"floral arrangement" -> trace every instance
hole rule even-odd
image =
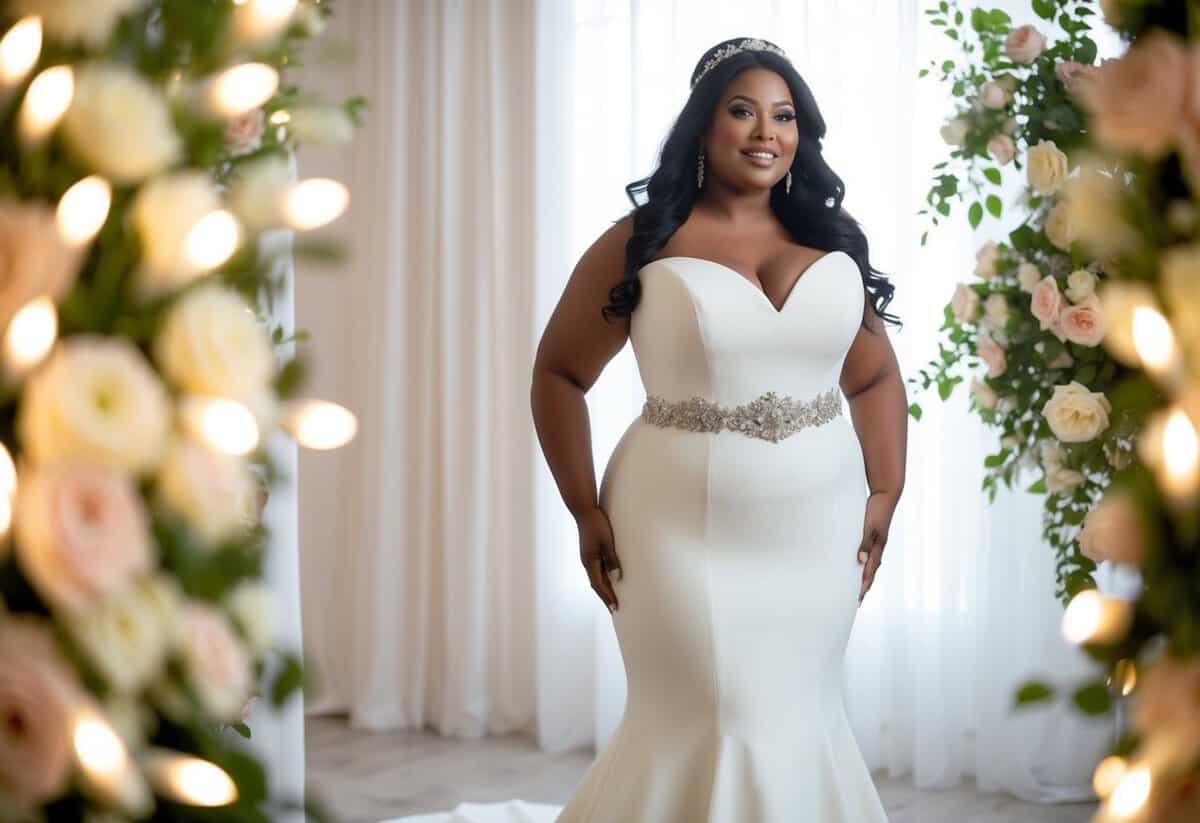
[[[1041,474],[1027,489],[1045,495],[1043,534],[1056,553],[1057,594],[1064,603],[1079,591],[1095,587],[1096,557],[1080,539],[1081,525],[1118,468],[1128,463],[1139,418],[1132,396],[1118,390],[1130,371],[1101,345],[1108,323],[1097,289],[1112,275],[1119,236],[1098,220],[1095,178],[1078,174],[1088,118],[1080,97],[1095,74],[1097,47],[1087,33],[1095,10],[1091,0],[1034,0],[1033,11],[1062,35],[1056,39],[1031,24],[1014,28],[1006,11],[974,8],[965,13],[956,2],[945,1],[926,11],[930,23],[961,47],[962,58],[921,69],[922,76],[935,72],[961,102],[940,133],[951,149],[950,159],[938,164],[926,202],[934,226],[950,215],[955,202],[969,202],[966,215],[973,229],[1005,212],[999,191],[1013,174],[1022,174],[1023,194],[1016,206],[1022,220],[1002,241],[986,241],[978,250],[970,282],[958,283],[945,310],[938,356],[910,380],[920,392],[934,386],[944,401],[970,375],[971,406],[998,435],[998,450],[986,458],[983,489],[993,500],[999,483],[1011,488],[1026,471]],[[923,409],[914,401],[909,412],[919,420]],[[1095,236],[1104,236],[1108,243],[1089,244]]]
[[[305,683],[297,653],[272,647],[271,594],[261,579],[269,539],[260,517],[270,485],[279,479],[265,443],[281,427],[309,447],[335,447],[353,435],[353,416],[334,404],[300,398],[305,360],[290,351],[303,335],[271,327],[262,309],[282,287],[279,251],[259,239],[268,229],[314,230],[339,215],[348,195],[336,180],[292,180],[288,155],[299,141],[347,141],[358,121],[362,100],[325,104],[280,84],[280,74],[324,28],[329,0],[10,0],[0,13],[0,712],[0,820],[192,820],[207,819],[270,820],[286,800],[268,797],[263,765],[238,745],[250,699],[259,692],[278,708]]]

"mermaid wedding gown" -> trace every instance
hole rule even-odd
[[[620,607],[612,617],[626,671],[627,699],[622,720],[562,808],[514,800],[505,804],[463,804],[452,812],[404,819],[414,823],[886,823],[887,817],[848,722],[843,697],[843,657],[856,612],[862,569],[855,560],[868,495],[862,451],[838,390],[839,374],[862,317],[865,295],[857,265],[844,251],[819,257],[797,280],[780,311],[751,281],[716,261],[680,256],[659,258],[641,269],[642,300],[631,318],[630,337],[648,399],[642,414],[628,426],[605,468],[598,502],[610,518],[625,578],[613,580]]]

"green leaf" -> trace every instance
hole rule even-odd
[[[1089,66],[1095,61],[1098,51],[1096,43],[1090,39],[1085,37],[1080,41],[1075,53],[1075,60]]]
[[[1002,201],[997,195],[987,195],[986,202],[987,209],[994,217],[998,217],[1001,215],[1002,207]]]
[[[984,169],[983,172],[984,176],[993,184],[1000,185],[1002,180],[1001,173],[998,169],[990,167]]]
[[[1107,713],[1111,707],[1111,699],[1106,685],[1102,682],[1097,681],[1085,685],[1077,689],[1072,696],[1072,700],[1079,709],[1088,715],[1099,715]]]
[[[973,202],[969,208],[968,213],[968,219],[972,228],[977,228],[980,223],[981,223],[983,215],[983,208],[979,202]]]
[[[1006,448],[997,453],[998,454],[989,455],[985,458],[984,465],[988,468],[994,468],[1003,465],[1004,462],[1011,453],[1010,449]]]
[[[250,727],[244,723],[236,723],[231,726],[231,728],[244,738],[250,739],[252,735]]]
[[[1030,493],[1043,494],[1047,492],[1046,482],[1043,477],[1031,485],[1025,490]]]
[[[1033,0],[1032,4],[1032,8],[1035,14],[1044,19],[1048,20],[1052,20],[1056,10],[1054,0]]]
[[[276,709],[281,708],[291,695],[303,687],[304,681],[304,672],[299,658],[293,655],[286,655],[281,667],[270,689],[270,697],[272,704]]]
[[[1041,681],[1028,681],[1021,686],[1015,697],[1015,706],[1019,707],[1045,701],[1054,697],[1055,693],[1054,688]]]
[[[908,406],[908,413],[916,420],[920,420],[923,412],[921,407],[918,403],[913,403]]]

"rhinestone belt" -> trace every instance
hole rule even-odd
[[[696,432],[736,431],[749,436],[776,442],[804,428],[828,423],[842,413],[838,385],[808,401],[797,401],[787,395],[780,397],[773,392],[767,392],[752,401],[730,408],[721,406],[698,395],[686,400],[672,402],[653,394],[647,396],[641,415],[646,421],[658,426],[681,428]]]

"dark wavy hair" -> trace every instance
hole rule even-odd
[[[705,62],[720,49],[746,38],[733,38],[714,45],[702,55],[691,75],[692,92],[663,142],[657,169],[649,176],[625,186],[632,205],[633,234],[626,243],[625,270],[621,281],[609,290],[609,303],[602,308],[604,319],[631,314],[640,300],[641,288],[638,271],[658,253],[687,218],[699,194],[695,177],[699,156],[699,137],[708,127],[724,90],[740,72],[762,66],[781,75],[787,84],[795,105],[799,139],[793,164],[791,193],[786,193],[783,179],[770,190],[770,207],[797,243],[827,251],[842,250],[857,262],[873,310],[883,321],[901,325],[898,317],[885,311],[896,289],[883,274],[869,266],[867,239],[859,224],[841,205],[845,191],[842,179],[828,166],[820,150],[826,127],[810,89],[788,59],[767,50],[745,50],[719,61],[696,83]],[[644,192],[644,203],[637,199]]]

